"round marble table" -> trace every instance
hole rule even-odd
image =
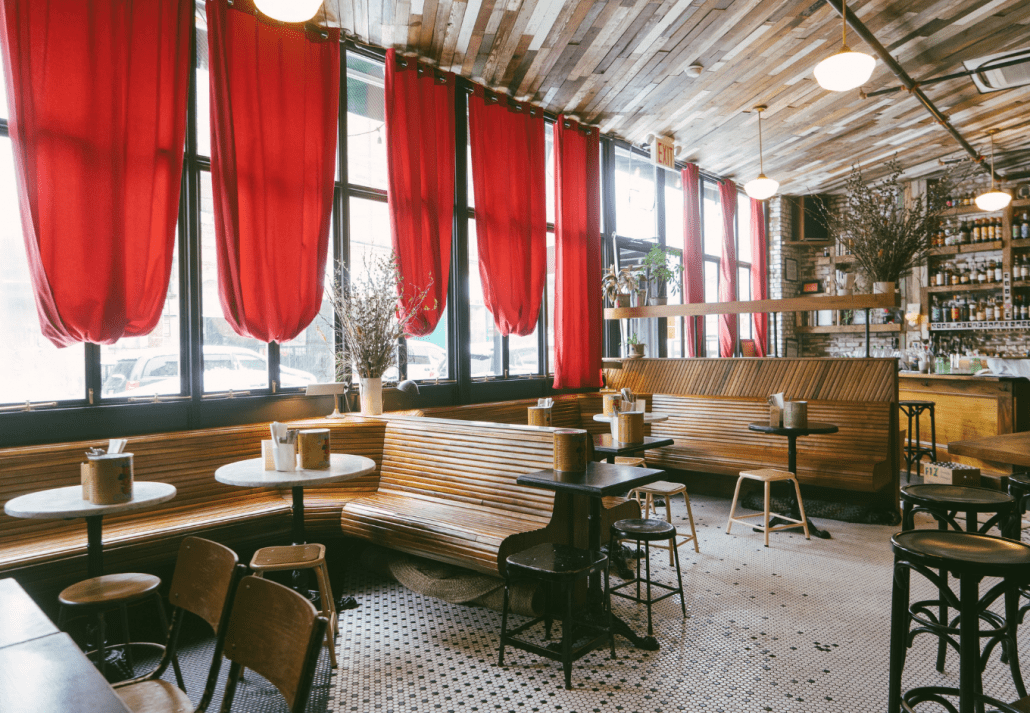
[[[235,462],[218,468],[215,472],[215,477],[218,482],[240,487],[266,487],[291,488],[293,497],[292,514],[293,544],[305,544],[303,491],[304,487],[351,480],[375,471],[376,466],[372,458],[334,453],[330,457],[330,468],[322,470],[308,470],[299,468],[292,472],[264,470],[264,459],[258,458]]]
[[[90,578],[103,575],[102,519],[104,515],[125,513],[145,509],[170,500],[176,496],[176,487],[166,483],[147,481],[134,481],[132,498],[127,502],[103,505],[95,505],[83,499],[81,485],[71,486],[35,492],[17,497],[7,502],[4,507],[5,514],[13,517],[35,519],[64,519],[85,518],[87,525],[87,571]]]
[[[593,421],[603,422],[607,422],[611,424],[611,432],[613,438],[617,438],[618,417],[601,413],[593,416]],[[669,416],[666,414],[650,412],[644,412],[644,421],[645,425],[668,420]]]

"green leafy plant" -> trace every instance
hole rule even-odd
[[[638,337],[636,333],[632,333],[627,339],[627,345],[637,345],[642,344],[641,340]]]
[[[628,296],[638,288],[638,272],[631,268],[623,268],[617,272],[613,263],[602,277],[602,288],[605,295],[611,304],[615,305],[619,296]]]
[[[657,286],[666,285],[668,295],[676,294],[680,286],[683,270],[682,266],[676,256],[669,253],[659,245],[654,245],[647,254],[642,263],[642,267],[650,280],[654,280]]]
[[[866,182],[859,166],[854,166],[845,186],[845,197],[839,209],[826,212],[822,217],[830,232],[851,249],[858,269],[872,282],[896,282],[926,260],[931,244],[931,235],[938,230],[952,184],[949,173],[936,182],[928,182],[926,192],[921,196],[905,196],[904,188],[899,180],[903,172],[899,163],[893,159],[886,164],[888,175],[877,182]]]

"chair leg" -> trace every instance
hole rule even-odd
[[[640,541],[635,539],[634,543],[636,550],[636,579],[635,577],[636,585],[636,596],[639,601],[640,598],[640,586],[641,582],[640,571]]]
[[[329,650],[331,668],[337,668],[337,660],[335,648],[335,637],[337,625],[336,617],[325,565],[324,563],[314,568],[318,583],[322,614],[327,618],[329,625],[326,629],[326,644]]]
[[[799,486],[799,482],[796,477],[792,479],[794,486],[798,503],[800,518],[802,522],[806,539],[810,539],[810,536],[808,523],[804,508]]]
[[[186,688],[180,667],[174,643],[172,639],[173,635],[169,627],[162,599],[160,593],[155,593],[156,607],[162,630],[168,632],[168,639],[165,643],[166,647],[171,647],[171,662],[178,687],[186,693]]]
[[[930,406],[929,410],[931,422],[931,446],[934,462],[937,462],[936,436],[935,431],[935,406]]]
[[[611,655],[611,659],[616,659],[615,642],[614,629],[612,625],[612,600],[610,590],[610,558],[607,568],[606,566],[604,581],[605,592],[604,593],[607,618],[607,627],[609,638],[610,649]]]
[[[909,627],[909,595],[910,573],[909,569],[896,563],[894,569],[892,596],[889,666],[888,713],[901,713],[901,680],[906,656]]]
[[[770,509],[770,489],[771,483],[768,481],[764,481],[764,516],[763,520],[764,524],[764,546],[769,547],[769,531]]]
[[[566,585],[566,617],[562,625],[562,658],[565,680],[565,686],[566,690],[571,690],[571,683],[572,661],[571,655],[572,635],[573,597],[574,586]]]
[[[105,618],[103,612],[99,612],[97,616],[98,626],[98,638],[97,649],[99,660],[101,673],[106,677],[107,673],[107,664],[106,635]]]
[[[131,640],[129,626],[127,611],[127,606],[123,603],[118,606],[121,622],[123,637],[123,651],[131,676],[135,677],[135,666],[132,654]]]
[[[696,553],[699,553],[699,546],[692,514],[691,505],[687,491],[684,488],[683,495],[686,506],[693,544]]]
[[[645,567],[647,580],[646,584],[647,598],[648,632],[648,636],[653,636],[652,613],[652,593],[650,568],[649,564],[650,560],[649,553],[649,541],[645,541],[645,559],[646,557]]]
[[[683,589],[680,562],[678,555],[678,548],[674,547],[673,551],[675,556],[675,565],[682,609],[684,618],[686,617],[685,598]]]
[[[510,581],[506,578],[504,587],[504,591],[502,611],[502,625],[500,637],[498,665],[504,667],[504,652],[506,640],[506,628],[509,606],[509,593]]]
[[[731,510],[729,516],[727,527],[727,534],[730,534],[736,508],[743,479],[742,478],[738,478],[733,499],[731,505]]]

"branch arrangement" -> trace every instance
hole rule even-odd
[[[897,161],[893,159],[885,164],[889,174],[878,182],[866,182],[859,167],[855,166],[846,184],[845,200],[839,210],[827,212],[821,217],[832,235],[851,249],[859,269],[873,282],[896,282],[925,261],[931,246],[931,237],[939,228],[943,214],[947,211],[946,201],[951,189],[951,179],[948,173],[936,182],[928,182],[926,194],[906,200],[903,187],[899,181],[903,171]]]

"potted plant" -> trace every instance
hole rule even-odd
[[[682,278],[682,266],[677,258],[659,245],[654,245],[647,254],[642,262],[642,266],[648,278],[648,284],[653,284],[653,292],[650,299],[653,304],[662,305],[667,304],[668,296],[676,294],[679,289]],[[665,295],[659,296],[663,291]],[[661,290],[664,285],[666,290]]]
[[[645,346],[639,339],[636,333],[632,333],[627,340],[627,344],[630,349],[630,354],[627,355],[628,358],[642,358],[644,355],[644,350]]]
[[[398,270],[395,256],[391,254],[366,256],[362,273],[342,268],[343,280],[326,287],[326,295],[332,306],[333,315],[343,334],[343,350],[336,363],[337,380],[347,381],[352,371],[359,380],[361,412],[364,416],[382,414],[382,375],[396,363],[398,340],[409,332],[409,327],[423,318],[422,312],[431,306],[425,304],[429,288],[416,293],[406,290]],[[330,328],[335,329],[335,324],[327,324]],[[402,317],[399,305],[404,307]]]
[[[614,264],[604,274],[602,278],[602,289],[610,304],[614,307],[631,307],[631,300],[638,287],[637,273],[629,267],[616,271]]]
[[[949,174],[935,182],[928,182],[925,194],[907,199],[899,179],[903,171],[897,161],[893,159],[886,164],[888,175],[878,182],[866,182],[858,165],[854,167],[846,185],[843,203],[838,210],[824,213],[823,219],[830,231],[843,243],[849,245],[859,271],[872,283],[874,293],[893,293],[897,282],[926,260],[931,244],[931,236],[937,230],[945,210],[951,183]]]

